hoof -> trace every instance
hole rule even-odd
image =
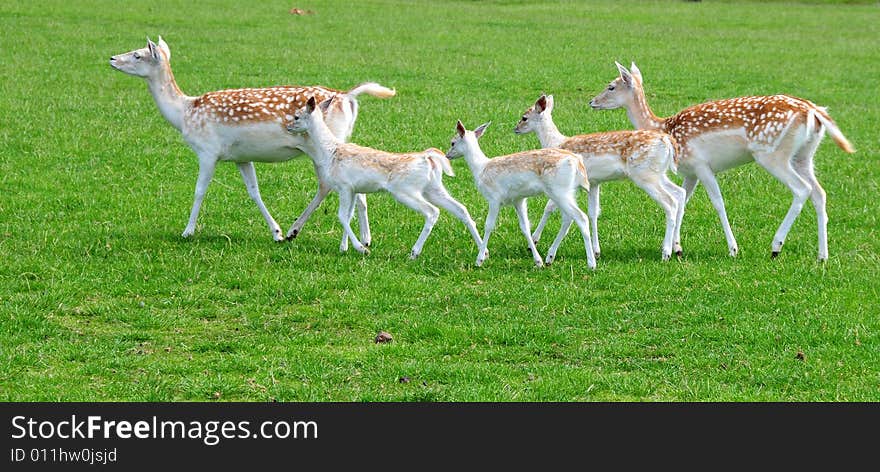
[[[290,232],[286,237],[287,240],[290,241],[296,238],[299,232],[298,230],[294,230]]]
[[[771,253],[771,259],[774,259],[778,257],[780,253],[779,251],[774,251],[772,252]]]
[[[680,258],[681,257],[683,256],[683,251],[681,250],[677,250],[679,251],[675,251],[675,255]]]
[[[595,252],[594,255],[595,259],[599,259],[600,257],[600,252]]]

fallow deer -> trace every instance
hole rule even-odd
[[[485,123],[472,131],[466,130],[459,120],[446,157],[450,159],[463,156],[471,171],[478,190],[488,202],[489,209],[485,224],[484,236],[476,261],[476,266],[481,266],[488,256],[488,240],[495,226],[500,207],[511,205],[516,209],[521,231],[525,236],[537,267],[545,265],[533,241],[527,213],[526,198],[543,193],[562,211],[563,223],[546,256],[547,265],[551,263],[573,220],[578,226],[582,235],[587,255],[588,267],[594,269],[596,264],[586,216],[577,205],[575,196],[578,188],[590,189],[586,170],[580,157],[569,151],[553,148],[533,150],[501,156],[490,159],[481,150],[478,141],[490,123]]]
[[[839,147],[848,153],[856,152],[825,109],[807,100],[787,95],[749,96],[713,101],[691,106],[670,117],[660,118],[652,112],[646,101],[641,72],[633,62],[630,70],[616,62],[619,74],[602,92],[589,102],[593,109],[625,108],[629,119],[636,128],[662,130],[672,135],[680,145],[679,172],[684,178],[683,186],[687,194],[685,204],[689,200],[698,182],[702,182],[721,221],[731,257],[737,254],[738,246],[730,227],[721,193],[714,174],[754,161],[787,186],[793,194],[793,202],[775,234],[771,246],[771,257],[778,257],[790,229],[807,199],[811,198],[817,214],[818,232],[818,260],[824,261],[828,259],[826,193],[815,177],[813,157],[826,131]],[[679,244],[680,236],[677,230],[674,241]]]
[[[110,57],[110,65],[116,70],[145,79],[152,95],[163,117],[182,134],[183,138],[198,157],[199,170],[194,199],[188,222],[181,236],[188,237],[194,233],[199,210],[218,162],[229,161],[236,163],[251,198],[257,205],[276,241],[283,241],[286,237],[266,208],[261,198],[253,162],[283,162],[303,153],[296,147],[304,140],[287,132],[283,123],[295,110],[305,105],[308,98],[314,96],[321,100],[336,96],[344,106],[335,107],[327,123],[340,139],[347,140],[352,133],[358,110],[357,95],[364,93],[383,98],[393,96],[395,91],[374,83],[364,83],[346,92],[319,86],[282,86],[223,90],[206,93],[200,96],[185,96],[175,81],[170,64],[171,50],[160,36],[157,44],[148,39],[147,47]],[[287,238],[295,237],[310,215],[324,199],[320,190],[288,232]],[[359,196],[358,203],[361,235],[368,245],[370,237],[365,197]]]
[[[336,96],[324,101],[317,107],[315,97],[310,97],[304,107],[296,111],[287,125],[287,131],[305,138],[299,146],[313,161],[318,178],[325,185],[339,194],[338,217],[344,231],[340,251],[347,251],[349,239],[359,253],[369,253],[368,249],[355,235],[350,226],[353,210],[354,196],[359,193],[389,192],[400,203],[422,214],[425,218],[425,224],[410,254],[411,259],[418,257],[439,216],[439,206],[447,210],[464,223],[479,247],[481,241],[476,226],[466,208],[450,196],[442,182],[442,174],[455,175],[447,159],[439,149],[431,148],[421,152],[405,153],[392,153],[343,142],[327,126],[322,115],[332,109]]]
[[[668,178],[667,171],[676,169],[675,143],[669,135],[661,131],[647,130],[616,131],[585,134],[569,137],[563,135],[556,126],[552,117],[554,102],[553,96],[542,94],[532,107],[526,110],[513,130],[517,135],[535,132],[543,148],[561,148],[578,154],[583,161],[590,184],[588,195],[588,214],[591,224],[592,246],[597,258],[600,254],[597,221],[600,211],[599,191],[601,183],[628,178],[659,204],[666,214],[666,229],[661,250],[663,260],[669,260],[673,249],[673,238],[676,226],[680,222],[678,209],[684,205],[685,191]],[[544,213],[531,238],[537,242],[555,205],[552,200],[548,200]]]

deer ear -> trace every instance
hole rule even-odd
[[[150,54],[154,60],[160,60],[159,48],[158,47],[153,41],[148,38],[148,47]]]
[[[473,131],[475,135],[478,139],[479,138],[483,135],[486,129],[491,123],[492,122],[488,122],[481,125]]]
[[[458,120],[456,126],[456,130],[459,136],[463,137],[465,134],[465,128],[460,120]]]
[[[634,62],[631,63],[630,71],[634,78],[635,77],[641,84],[642,80],[642,76],[641,73],[639,69]]]
[[[543,93],[535,103],[535,111],[539,113],[542,113],[547,107],[547,98]]]
[[[633,77],[629,70],[618,62],[615,62],[620,74],[621,79],[629,86],[632,86],[633,82]]]
[[[167,44],[160,35],[158,38],[158,46],[165,54],[166,58],[170,61],[171,56],[171,52],[169,47]]]
[[[310,96],[308,100],[306,106],[306,111],[310,114],[314,111],[317,105],[314,96]]]
[[[322,112],[322,113],[326,114],[329,107],[334,98],[335,97],[331,97],[331,98],[325,100],[321,102],[318,106]]]

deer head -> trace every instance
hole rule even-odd
[[[515,126],[514,131],[517,134],[523,134],[536,131],[540,123],[551,115],[553,107],[553,96],[542,94],[540,98],[536,101],[534,105],[525,111],[520,120]]]
[[[111,56],[110,61],[110,65],[115,69],[128,74],[139,77],[146,78],[153,76],[159,71],[169,64],[171,53],[168,46],[160,36],[157,44],[147,38],[147,47],[135,50],[119,55]]]
[[[481,137],[491,122],[488,122],[481,125],[472,132],[465,129],[465,128],[459,119],[456,126],[456,132],[452,138],[449,151],[446,154],[447,159],[451,159],[463,156],[467,148],[468,150],[472,144],[476,144],[476,140]]]
[[[639,90],[641,90],[642,84],[641,72],[633,62],[629,71],[619,63],[615,62],[620,75],[609,83],[605,90],[595,97],[590,102],[590,106],[595,109],[608,110],[624,107],[633,102]]]

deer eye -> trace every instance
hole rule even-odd
[[[141,57],[139,53],[134,53],[133,55],[134,59],[139,60]]]
[[[527,116],[524,115],[524,117],[523,115],[521,121],[525,122],[528,119]]]
[[[615,88],[616,87],[612,84],[608,86],[608,90],[611,91],[613,91]]]

